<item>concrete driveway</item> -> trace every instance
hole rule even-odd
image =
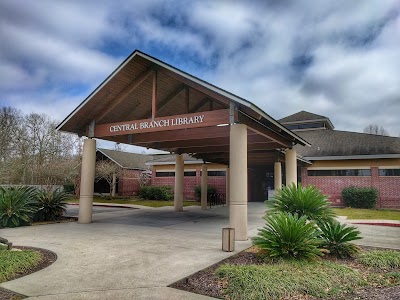
[[[194,299],[211,299],[206,297],[168,288],[169,284],[217,262],[233,254],[221,251],[221,228],[228,226],[228,208],[220,207],[202,212],[199,207],[189,207],[180,213],[174,213],[172,207],[131,209],[102,207],[94,207],[94,223],[88,224],[68,223],[25,227],[1,230],[1,235],[17,245],[40,247],[54,251],[58,256],[57,261],[49,267],[38,272],[0,285],[5,288],[38,299]],[[389,227],[357,225],[365,238],[359,244],[400,249],[400,227]],[[249,235],[253,237],[264,223],[263,218],[265,207],[264,203],[249,203],[248,209],[249,221]],[[236,242],[236,253],[250,246],[251,242]],[[77,207],[71,207],[67,210],[70,215],[77,213]]]
[[[1,235],[17,245],[26,245],[45,248],[54,251],[58,256],[57,261],[49,267],[38,272],[0,285],[2,287],[38,299],[211,299],[166,287],[172,283],[233,254],[221,251],[221,229],[228,225],[228,208],[220,207],[202,212],[199,207],[187,207],[183,213],[174,213],[172,207],[164,208],[130,209],[112,208],[96,208],[93,215],[94,220],[92,224],[65,223],[61,224],[43,225],[1,230]],[[249,234],[256,234],[256,228],[263,224],[262,218],[265,208],[264,203],[252,203],[249,207]],[[251,242],[236,242],[236,252],[249,247]],[[69,215],[77,208],[69,209]]]

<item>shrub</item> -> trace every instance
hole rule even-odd
[[[306,215],[300,217],[295,214],[293,215],[289,213],[277,212],[279,213],[267,215],[264,219],[268,222],[262,229],[260,229],[257,237],[253,238],[253,244],[260,248],[265,256],[271,258],[301,258],[312,259],[323,254],[320,248],[319,250],[320,241],[318,238],[319,233],[316,226],[313,222],[308,222]]]
[[[376,250],[372,251],[364,252],[359,255],[358,260],[363,264],[369,267],[373,267],[387,269],[393,269],[400,268],[400,251],[390,250]]]
[[[59,190],[53,191],[46,191],[42,190],[38,191],[36,196],[37,206],[38,209],[34,216],[34,220],[39,221],[52,221],[60,218],[66,210],[66,206],[67,194],[64,192]]]
[[[35,200],[35,190],[30,187],[5,187],[7,188],[0,187],[0,226],[5,227],[16,227],[29,224],[31,221],[33,216],[36,211]]]
[[[168,201],[173,199],[172,187],[168,186],[145,186],[140,188],[139,192],[139,196],[144,199],[151,200],[164,200]]]
[[[73,184],[64,184],[63,187],[63,191],[68,194],[75,194],[75,185]]]
[[[272,212],[276,212],[279,211],[293,214],[297,214],[300,216],[305,216],[310,220],[332,220],[335,214],[328,201],[326,196],[322,194],[320,190],[313,186],[304,187],[299,183],[297,187],[294,183],[288,187],[284,187],[276,192],[276,194],[272,197],[273,201],[273,208]]]
[[[355,208],[374,208],[377,200],[378,193],[377,189],[373,188],[368,188],[356,187],[350,186],[342,190],[342,196],[344,201],[347,206]]]
[[[322,246],[328,250],[332,254],[337,256],[341,258],[348,257],[352,257],[360,251],[360,248],[356,245],[349,242],[354,240],[361,239],[360,232],[355,227],[342,224],[336,221],[326,221],[319,224],[319,227],[321,231]]]
[[[201,198],[201,186],[196,186],[195,189],[195,197],[199,202]],[[207,195],[210,196],[211,194],[215,194],[217,191],[216,187],[212,186],[207,186]]]

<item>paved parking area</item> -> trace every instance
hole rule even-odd
[[[199,206],[186,207],[184,212],[176,213],[172,207],[131,209],[103,207],[94,207],[93,224],[66,223],[25,227],[1,230],[1,235],[15,244],[46,248],[57,253],[58,259],[53,265],[36,273],[8,282],[0,284],[0,286],[29,296],[33,299],[186,299],[211,299],[207,297],[188,293],[166,287],[171,283],[213,264],[233,254],[221,251],[221,228],[228,226],[228,207],[220,207],[202,212]],[[400,250],[400,228],[363,225],[357,225],[365,238],[358,243],[365,245],[396,248]],[[249,235],[253,237],[264,223],[263,217],[266,206],[262,203],[248,203]],[[250,241],[236,243],[236,253],[252,245]],[[68,207],[68,215],[77,214],[77,206]]]

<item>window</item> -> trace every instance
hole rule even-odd
[[[319,123],[306,123],[302,124],[286,125],[287,128],[291,130],[302,129],[320,128],[325,128],[325,124],[321,122],[322,123],[317,122]]]
[[[308,176],[371,176],[371,170],[369,169],[343,169],[339,170],[308,170]]]
[[[379,169],[379,176],[400,176],[400,169]]]
[[[225,176],[225,171],[208,171],[208,176]]]
[[[185,171],[184,174],[185,177],[191,177],[196,176],[196,171]]]
[[[156,177],[175,177],[175,172],[171,171],[165,171],[161,172],[156,172]]]

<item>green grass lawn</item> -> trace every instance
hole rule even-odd
[[[14,251],[0,250],[0,283],[10,280],[15,277],[15,275],[36,266],[40,261],[42,257],[40,253],[36,251],[28,250],[18,251]]]
[[[384,273],[370,269],[357,270],[337,262],[322,260],[312,261],[284,261],[272,262],[259,265],[222,265],[217,269],[216,274],[226,285],[224,292],[227,299],[237,300],[242,299],[254,300],[263,299],[285,299],[302,295],[308,295],[313,297],[335,299],[340,298],[355,289],[364,287],[385,286],[391,286],[400,284],[400,273],[398,269],[391,272]]]
[[[94,196],[93,201],[98,203],[119,204],[130,204],[146,206],[151,207],[156,207],[173,206],[175,202],[171,201],[149,200],[144,200],[137,197],[117,197],[114,199],[109,199],[108,197],[104,197]],[[184,201],[183,205],[185,206],[183,207],[192,206],[199,206],[200,204],[199,202],[193,201]],[[72,198],[67,201],[70,203],[78,203],[80,199],[76,198]]]
[[[347,208],[336,208],[334,209],[337,215],[342,216],[347,216],[349,220],[350,219],[377,219],[396,220],[400,220],[400,210],[375,209],[369,209]]]

